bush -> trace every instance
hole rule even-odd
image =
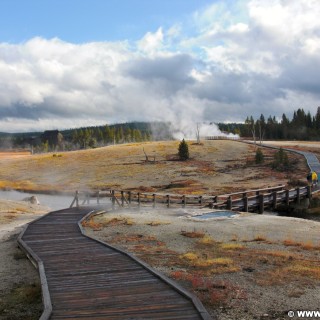
[[[255,159],[255,163],[258,164],[260,164],[264,162],[264,155],[261,149],[259,147],[256,151]]]
[[[287,153],[281,148],[276,152],[274,156],[274,160],[272,164],[272,168],[281,171],[285,171],[289,170],[290,165],[289,163],[289,159]]]
[[[189,151],[188,144],[186,143],[184,139],[180,142],[178,151],[179,157],[179,159],[184,161],[188,159],[189,159]]]

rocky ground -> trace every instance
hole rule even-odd
[[[0,294],[0,320],[16,320],[21,319],[28,320],[39,319],[42,312],[41,290],[37,271],[31,263],[18,247],[17,238],[24,225],[45,213],[48,212],[48,208],[21,201],[10,201],[0,200]]]
[[[320,223],[296,218],[280,217],[269,215],[241,214],[231,218],[217,218],[209,220],[203,220],[197,215],[205,213],[209,210],[161,209],[149,209],[137,211],[124,211],[100,215],[87,222],[87,232],[91,235],[133,253],[163,273],[179,282],[197,295],[211,314],[221,320],[234,319],[288,319],[288,310],[315,310],[319,309],[320,293]]]

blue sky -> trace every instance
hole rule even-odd
[[[320,2],[316,0],[164,0],[160,1],[134,0],[41,0],[0,0],[0,131],[20,131],[54,129],[130,121],[170,121],[186,137],[193,135],[195,123],[244,121],[247,116],[258,118],[261,114],[280,117],[285,113],[290,117],[295,109],[302,108],[314,114],[320,104]]]
[[[164,0],[160,1],[144,0],[31,0],[0,0],[0,41],[15,43],[25,41],[35,36],[50,38],[57,37],[65,41],[77,43],[96,41],[136,40],[142,37],[146,32],[158,29],[160,26],[167,27],[188,19],[200,8],[210,5],[213,1],[203,0]]]

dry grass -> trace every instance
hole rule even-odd
[[[311,241],[302,242],[298,242],[291,239],[286,239],[283,241],[283,245],[290,247],[290,246],[295,247],[299,247],[305,250],[319,250],[320,248],[320,246],[316,245]]]
[[[215,240],[211,237],[207,235],[203,235],[205,236],[199,240],[198,243],[200,244],[207,245],[211,245],[215,243]]]
[[[41,315],[42,310],[41,309],[42,306],[41,301],[41,286],[38,284],[27,284],[25,285],[19,285],[17,286],[6,294],[3,299],[0,300],[0,309],[1,319],[24,319],[28,320],[35,319],[33,314],[37,314],[38,319]]]
[[[201,231],[195,231],[197,230],[190,231],[186,231],[182,230],[181,232],[181,236],[182,235],[189,238],[204,238],[205,236],[205,232]]]
[[[183,162],[179,161],[168,161],[167,157],[176,157],[179,141],[167,141],[165,142],[151,142],[122,145],[108,147],[55,154],[51,153],[20,157],[0,158],[1,165],[0,182],[0,187],[8,187],[13,189],[36,190],[65,190],[70,191],[86,189],[104,189],[108,188],[135,189],[141,186],[153,191],[162,191],[164,186],[172,186],[173,193],[198,194],[223,193],[227,191],[260,187],[275,184],[271,173],[262,178],[260,172],[266,170],[265,166],[243,167],[248,152],[254,154],[254,150],[248,145],[232,141],[204,141],[202,146],[189,145],[192,160]],[[156,156],[156,163],[151,165],[145,163],[144,148],[147,154]],[[285,174],[277,173],[279,179],[277,183],[287,182],[288,178]],[[295,176],[304,178],[305,172],[298,167],[295,171]],[[256,178],[242,182],[244,176],[255,176]],[[230,163],[229,159],[238,165],[227,168]],[[226,176],[223,171],[227,169],[230,174]],[[227,154],[228,161],[224,162]],[[231,189],[227,185],[232,185]]]
[[[170,222],[158,220],[154,220],[156,221],[152,221],[147,223],[146,224],[150,226],[154,226],[169,225],[170,223]]]
[[[257,234],[259,235],[256,235],[253,239],[253,241],[262,242],[267,241],[267,238],[263,235]]]
[[[307,262],[303,261],[301,262],[297,262],[294,264],[287,267],[286,267],[284,271],[287,272],[292,273],[301,277],[309,277],[313,278],[317,280],[320,280],[320,266],[309,265]]]
[[[145,232],[138,234],[124,234],[121,218],[117,218],[116,225],[109,229],[113,235],[108,237],[107,242],[111,243],[133,253],[152,266],[168,271],[167,275],[178,281],[184,286],[194,291],[207,308],[220,306],[229,307],[248,298],[245,285],[238,286],[234,281],[226,281],[225,279],[237,279],[238,276],[248,282],[249,286],[255,285],[257,290],[264,290],[260,287],[267,286],[271,287],[288,286],[287,297],[298,297],[304,294],[304,290],[291,290],[292,284],[297,288],[303,288],[320,280],[320,272],[319,261],[316,250],[308,250],[312,243],[306,242],[304,247],[301,243],[298,253],[295,247],[286,246],[281,242],[270,242],[264,235],[258,234],[248,242],[240,241],[236,235],[232,237],[232,242],[223,243],[215,241],[213,237],[203,231],[195,230],[183,231],[181,241],[187,241],[186,251],[182,253],[168,249],[166,239],[160,235],[156,237],[154,231],[154,225],[158,225],[157,221],[150,221],[155,223],[144,224]],[[115,227],[119,225],[121,233]]]
[[[224,243],[220,245],[221,249],[226,250],[241,250],[245,248],[242,244],[236,243]]]

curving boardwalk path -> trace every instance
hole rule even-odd
[[[83,235],[78,222],[94,208],[74,208],[53,212],[29,224],[19,238],[19,244],[29,257],[39,269],[43,292],[43,300],[46,307],[41,319],[184,319],[211,319],[199,300],[171,281],[152,270],[128,254],[115,249],[103,243]]]

